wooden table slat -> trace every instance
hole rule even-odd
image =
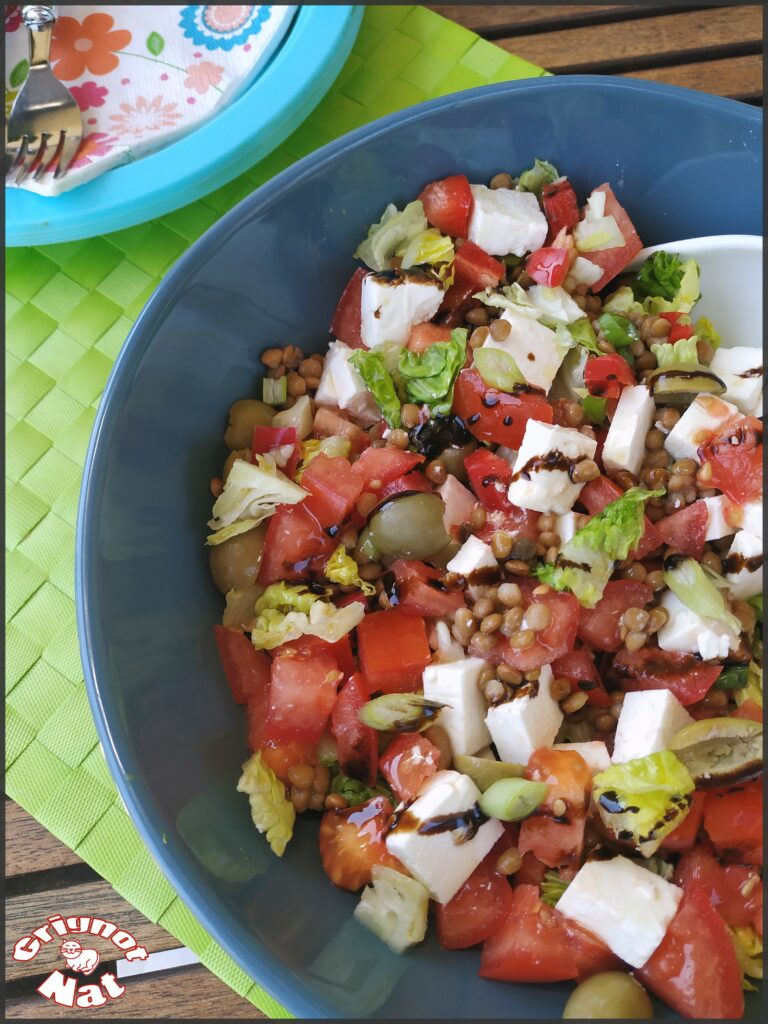
[[[564,69],[590,72],[601,66],[614,68],[615,72],[639,70],[643,63],[660,65],[667,57],[672,65],[676,56],[693,51],[699,53],[711,49],[714,56],[736,56],[721,53],[725,47],[762,46],[762,8],[756,5],[741,5],[736,7],[692,11],[680,14],[655,17],[613,25],[605,24],[554,31],[506,39],[495,39],[496,44],[553,72]]]
[[[481,34],[490,33],[509,27],[526,27],[540,23],[557,26],[565,19],[577,18],[581,20],[609,16],[625,16],[629,13],[645,12],[649,8],[645,5],[541,5],[520,5],[510,3],[495,5],[473,4],[441,5],[430,5],[432,10]]]
[[[757,99],[762,95],[763,79],[763,58],[758,55],[665,67],[639,72],[629,72],[623,76],[675,85],[711,93],[715,88],[718,95],[740,99]]]
[[[79,857],[56,838],[19,806],[8,799],[6,805],[6,834],[9,839],[6,848],[6,877],[13,877],[31,872],[55,869],[82,863]]]

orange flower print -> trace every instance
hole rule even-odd
[[[154,97],[151,101],[140,95],[133,106],[127,102],[119,104],[122,113],[110,115],[112,130],[122,134],[132,135],[136,137],[174,125],[182,116],[181,112],[176,110],[177,103],[163,104],[163,98],[159,96]]]
[[[187,74],[183,84],[201,95],[207,92],[209,87],[219,85],[222,80],[224,68],[208,61],[201,61],[186,68]]]
[[[52,38],[51,59],[57,77],[63,81],[72,81],[87,72],[93,75],[106,75],[118,66],[120,59],[114,54],[131,43],[132,33],[125,29],[113,30],[114,18],[104,13],[92,13],[81,22],[71,17],[61,17],[57,20]]]
[[[96,132],[88,135],[84,138],[70,167],[76,169],[86,166],[92,162],[94,158],[108,155],[115,144],[119,142],[118,138],[104,133]]]

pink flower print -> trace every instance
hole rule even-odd
[[[76,157],[72,163],[70,168],[75,169],[89,165],[96,158],[107,155],[119,140],[116,136],[112,136],[106,133],[95,132],[87,135],[81,144]]]
[[[147,133],[159,131],[163,128],[172,126],[182,117],[182,113],[176,110],[177,103],[163,104],[163,97],[157,96],[150,100],[140,95],[133,106],[128,103],[120,103],[120,109],[122,113],[110,115],[114,131],[139,137]]]
[[[108,92],[107,88],[92,81],[88,81],[78,86],[71,86],[70,91],[74,96],[81,111],[86,111],[92,108],[103,106]]]
[[[22,5],[7,5],[4,12],[5,20],[5,33],[13,32],[22,25],[21,9]]]
[[[187,74],[183,84],[201,95],[205,94],[210,87],[219,85],[222,80],[224,68],[208,61],[202,61],[186,68]]]

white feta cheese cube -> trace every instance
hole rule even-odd
[[[350,361],[354,350],[341,341],[335,341],[330,344],[315,399],[316,404],[336,406],[349,411],[353,418],[365,426],[369,426],[381,419],[382,415],[373,395],[367,388],[360,374]]]
[[[472,838],[464,842],[456,842],[456,834],[461,828],[460,819],[463,814],[472,813],[481,793],[469,777],[454,771],[439,771],[422,786],[418,796],[386,838],[386,845],[389,852],[400,860],[413,876],[429,890],[431,897],[441,904],[449,902],[470,875],[481,862],[503,833],[501,821],[491,819],[483,823]],[[418,823],[427,822],[434,818],[453,814],[457,815],[457,829],[428,833],[418,831]]]
[[[583,318],[586,314],[575,302],[563,287],[549,287],[537,284],[528,288],[526,294],[533,306],[544,314],[566,323],[570,323]]]
[[[423,691],[426,698],[447,705],[440,712],[439,723],[449,736],[454,754],[472,754],[490,743],[490,736],[485,721],[486,707],[477,680],[486,663],[480,658],[469,658],[444,664],[427,666],[423,673]]]
[[[645,385],[628,386],[622,390],[605,442],[603,452],[603,461],[605,468],[612,471],[627,470],[634,475],[638,475],[645,452],[645,440],[654,418],[656,407],[650,391]]]
[[[509,700],[489,708],[485,720],[501,760],[526,765],[534,750],[552,745],[564,717],[558,702],[550,695],[553,678],[549,665],[542,667],[537,686],[520,688],[523,692]]]
[[[578,522],[579,518],[577,513],[571,511],[556,516],[555,532],[559,536],[561,549],[575,534],[579,528]]]
[[[693,720],[674,695],[669,690],[649,690],[645,691],[628,692],[625,696],[617,725],[612,763],[622,763],[665,750],[673,736]]]
[[[513,310],[505,310],[500,319],[508,322],[512,328],[504,341],[496,341],[489,335],[483,347],[502,349],[512,357],[527,383],[548,392],[569,349],[558,340],[555,332],[542,324],[533,316]]]
[[[498,562],[490,546],[472,534],[452,559],[445,565],[448,571],[455,572],[467,578],[476,570],[486,568],[498,569]]]
[[[738,408],[716,396],[708,395],[699,395],[691,404],[669,433],[665,441],[665,449],[676,459],[690,458],[698,462],[698,449],[740,416]]]
[[[582,256],[577,256],[569,269],[565,284],[571,291],[579,284],[590,286],[594,284],[603,276],[603,269],[589,259]]]
[[[578,742],[554,744],[552,749],[559,750],[568,750],[578,753],[583,759],[594,776],[610,767],[611,759],[606,744],[601,741],[589,741],[587,742]]]
[[[367,348],[375,348],[387,342],[406,345],[412,326],[430,320],[436,313],[442,301],[443,292],[438,284],[416,274],[393,275],[372,273],[363,278],[361,304],[361,337]]]
[[[520,257],[543,246],[548,232],[548,224],[535,195],[510,189],[492,189],[482,185],[470,185],[473,201],[469,224],[468,238],[489,254],[495,256],[513,254]]]
[[[596,450],[596,441],[582,434],[577,429],[547,424],[534,420],[528,420],[508,491],[509,500],[518,507],[532,509],[541,512],[563,514],[571,510],[585,484],[572,482],[569,470],[576,462],[593,458]],[[547,456],[551,456],[552,462],[541,461]]]
[[[730,500],[724,495],[718,495],[702,499],[706,506],[708,518],[707,529],[705,536],[706,541],[716,540],[730,535],[735,532],[735,526],[731,525],[726,516],[727,511],[733,506]]]
[[[763,582],[763,555],[761,538],[743,529],[736,534],[725,560],[726,578],[729,585],[729,592],[732,599],[746,600],[761,593]]]
[[[464,523],[469,521],[476,501],[475,497],[453,474],[449,474],[444,482],[436,489],[444,501],[444,524],[447,531],[450,535],[454,527],[460,526]]]
[[[723,397],[735,405],[745,415],[756,414],[755,409],[760,406],[763,384],[762,350],[758,347],[739,346],[731,348],[718,347],[711,361],[710,368],[725,384],[727,389]]]
[[[640,968],[648,961],[661,942],[676,912],[683,894],[682,889],[625,857],[620,856],[609,860],[588,862],[581,868],[558,901],[557,910],[601,939],[615,955],[633,967]]]
[[[763,538],[763,504],[762,500],[757,500],[746,503],[741,509],[741,528],[746,531],[757,536],[761,539]],[[734,507],[728,515],[734,520],[737,518]]]
[[[668,619],[658,632],[657,637],[660,649],[671,651],[682,651],[699,655],[706,659],[725,657],[730,649],[735,649],[738,644],[738,636],[721,621],[701,616],[686,605],[671,591],[665,591],[660,604],[668,613]]]

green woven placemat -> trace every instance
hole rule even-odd
[[[169,266],[226,211],[281,169],[332,139],[378,117],[434,97],[485,84],[545,74],[539,67],[515,57],[423,7],[368,7],[354,49],[336,83],[308,120],[274,153],[241,176],[205,198],[154,221],[102,237],[42,247],[8,250],[6,285],[7,344],[6,695],[6,793],[87,862],[146,917],[157,922],[195,952],[210,970],[271,1017],[291,1016],[211,939],[171,888],[143,844],[123,808],[101,753],[86,697],[76,635],[74,596],[74,529],[83,462],[101,391],[131,324]]]

